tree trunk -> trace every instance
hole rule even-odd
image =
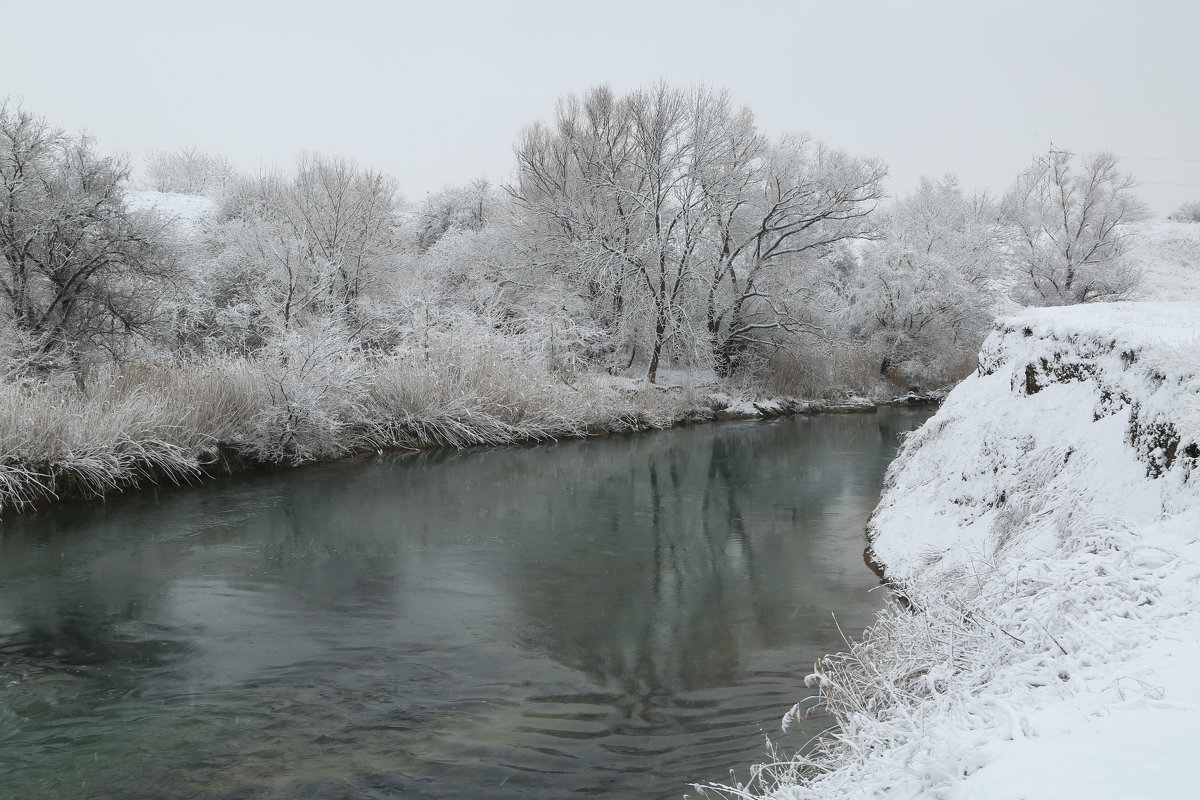
[[[666,323],[664,312],[661,310],[656,314],[655,333],[654,342],[652,348],[647,377],[650,384],[656,383],[657,375],[662,349],[665,341]]]

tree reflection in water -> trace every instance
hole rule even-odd
[[[143,493],[6,520],[0,536],[0,742],[0,782],[25,798],[67,796],[86,783],[97,797],[403,796],[416,791],[450,798],[486,788],[488,796],[598,792],[614,797],[679,796],[686,779],[719,779],[762,753],[762,736],[803,690],[799,679],[813,658],[841,645],[832,610],[848,632],[864,626],[879,603],[874,577],[862,563],[863,528],[900,433],[915,428],[929,413],[896,409],[876,414],[707,425],[661,433],[478,452],[398,455],[241,476],[197,487]]]

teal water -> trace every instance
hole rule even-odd
[[[262,798],[682,797],[691,781],[745,779],[769,737],[785,751],[794,750],[829,722],[820,718],[782,735],[782,713],[808,694],[801,681],[818,655],[844,647],[836,622],[851,636],[867,625],[883,599],[863,559],[863,530],[902,432],[914,429],[930,415],[927,409],[885,409],[878,413],[694,426],[659,433],[474,452],[391,455],[236,477],[192,487],[152,490],[6,520],[0,527],[0,799],[258,800]]]

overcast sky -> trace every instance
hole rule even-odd
[[[1200,195],[1200,86],[1197,81],[1200,4],[1194,0],[941,2],[682,2],[603,0],[592,2],[289,2],[31,0],[5,3],[0,51],[0,93],[21,97],[25,107],[70,130],[88,129],[104,150],[129,153],[137,164],[152,150],[191,146],[224,155],[245,169],[288,164],[301,149],[348,156],[396,175],[409,199],[480,176],[506,181],[511,170],[511,146],[522,125],[551,115],[558,96],[604,82],[621,91],[664,79],[674,84],[722,86],[755,111],[761,127],[771,133],[802,130],[855,153],[884,157],[891,167],[891,191],[908,192],[920,176],[956,172],[965,187],[1001,191],[1030,160],[1053,144],[1078,152],[1113,151],[1142,179],[1142,195],[1159,216]]]

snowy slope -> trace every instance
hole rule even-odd
[[[146,190],[131,190],[126,193],[126,201],[132,210],[152,210],[165,217],[179,223],[186,230],[194,230],[206,219],[211,217],[216,209],[214,199],[204,196],[161,192]]]
[[[1136,244],[1129,256],[1144,273],[1142,284],[1134,298],[1142,300],[1200,300],[1200,223],[1155,222],[1142,225],[1136,233]]]
[[[887,491],[872,523],[873,548],[891,577],[907,582],[927,573],[988,562],[1019,533],[1026,548],[1053,548],[1069,506],[1139,527],[1158,522],[1166,509],[1197,504],[1199,480],[1187,480],[1197,460],[1184,454],[1200,437],[1200,302],[1104,304],[1033,310],[1000,322],[982,349],[979,372],[954,390],[935,418],[914,436],[895,465]]]
[[[1033,311],[1002,321],[984,346],[979,373],[954,391],[936,417],[907,443],[870,529],[875,553],[890,576],[920,595],[935,588],[951,607],[991,614],[990,624],[1004,634],[977,654],[990,664],[988,679],[974,687],[957,709],[942,705],[926,724],[935,737],[968,744],[942,750],[944,773],[929,772],[896,795],[960,798],[1190,797],[1200,776],[1194,750],[1200,728],[1200,544],[1200,302],[1095,305]],[[963,718],[973,703],[1011,711],[1013,723],[988,730],[989,714]]]
[[[956,800],[1191,797],[1200,783],[1200,680],[1200,302],[1110,304],[1034,310],[1001,321],[984,346],[978,372],[953,390],[936,416],[904,443],[870,527],[874,555],[904,595],[849,653],[825,659],[809,679],[839,719],[840,732],[807,758],[765,769],[761,783],[725,795],[782,798],[945,798]]]

